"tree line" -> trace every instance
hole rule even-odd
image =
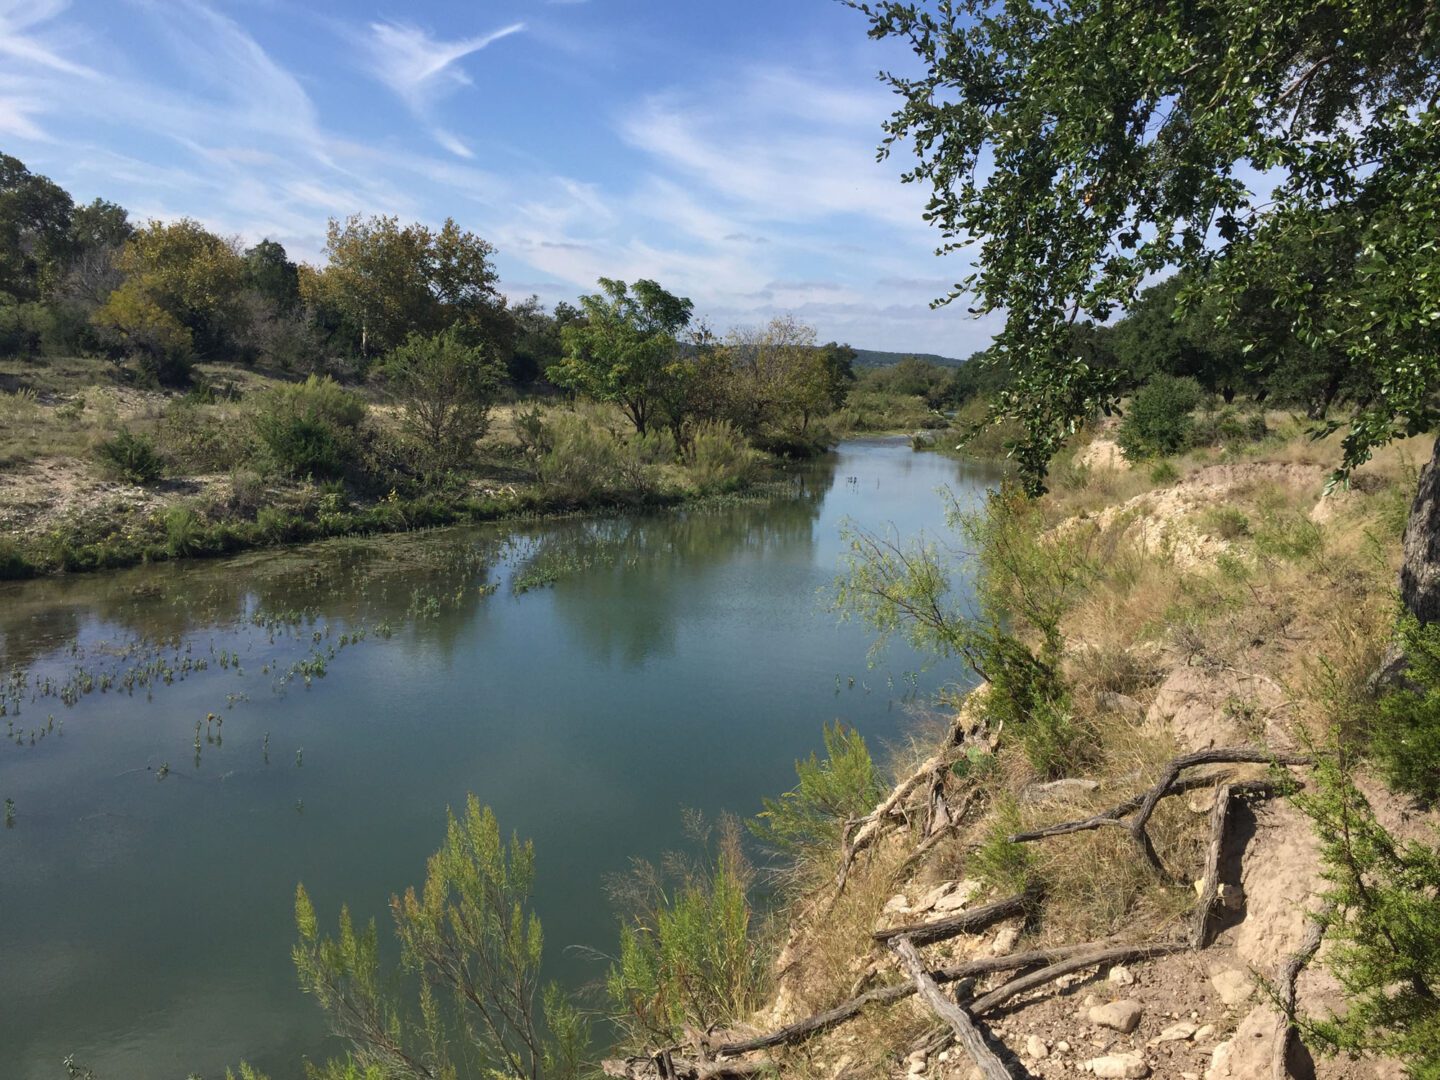
[[[167,388],[188,385],[197,360],[260,364],[299,374],[325,374],[346,382],[370,378],[402,392],[425,433],[440,441],[478,426],[481,418],[453,416],[446,403],[485,405],[503,388],[559,388],[618,405],[639,434],[665,427],[682,440],[695,423],[724,420],[753,438],[791,449],[815,442],[813,422],[839,406],[852,380],[853,349],[837,343],[818,344],[814,330],[787,316],[721,336],[695,316],[694,304],[653,281],[599,280],[599,291],[547,311],[536,296],[512,305],[500,291],[492,244],[448,218],[438,229],[388,216],[355,216],[329,222],[322,266],[294,262],[279,242],[268,238],[248,247],[189,218],[136,224],[122,206],[101,199],[80,206],[63,188],[11,157],[0,155],[0,354],[28,356],[83,354],[107,356],[127,377]]]

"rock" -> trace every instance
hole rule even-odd
[[[1155,1039],[1151,1040],[1152,1044],[1171,1042],[1186,1041],[1193,1037],[1197,1031],[1197,1025],[1189,1021],[1182,1021],[1164,1028]]]
[[[927,1057],[924,1051],[917,1051],[907,1056],[907,1066],[906,1070],[908,1075],[919,1075],[925,1072],[927,1064]]]
[[[1146,711],[1144,706],[1134,698],[1124,694],[1108,691],[1104,691],[1096,695],[1096,703],[1103,710],[1137,720],[1143,719]]]
[[[886,914],[906,914],[910,912],[908,898],[903,894],[896,894],[889,899],[884,906],[883,911]]]
[[[1215,973],[1211,977],[1211,983],[1225,1005],[1233,1007],[1243,1003],[1254,994],[1254,986],[1249,974],[1236,968]]]
[[[953,889],[938,899],[933,906],[933,910],[938,913],[945,913],[959,911],[966,907],[973,898],[983,890],[983,886],[978,882],[968,879],[953,884]]]
[[[993,955],[1000,956],[1006,955],[1012,951],[1019,938],[1019,929],[1012,927],[1005,927],[998,931],[989,949]]]
[[[1215,1025],[1207,1024],[1200,1027],[1194,1034],[1194,1038],[1197,1042],[1205,1040],[1211,1037],[1215,1032]]]
[[[922,912],[932,910],[938,902],[954,890],[956,882],[944,882],[927,893],[918,901],[913,910],[917,912]]]
[[[1060,801],[1071,799],[1088,794],[1098,789],[1100,785],[1097,781],[1074,778],[1068,778],[1050,782],[1030,784],[1025,787],[1021,794],[1021,801],[1030,803]]]
[[[1144,1012],[1144,1008],[1139,1002],[1129,999],[1125,999],[1090,1008],[1087,1015],[1090,1022],[1125,1034],[1133,1032],[1137,1027]]]
[[[1067,1053],[1071,1050],[1071,1046],[1068,1041],[1062,1040],[1057,1042],[1054,1048],[1057,1053]]]
[[[1210,1066],[1206,1074],[1207,1080],[1248,1080],[1253,1077],[1269,1076],[1272,1064],[1275,1043],[1280,1030],[1279,1015],[1265,1005],[1254,1009],[1241,1021],[1232,1037],[1216,1046],[1212,1054]]]
[[[1107,981],[1113,984],[1121,986],[1129,986],[1135,984],[1135,978],[1128,968],[1121,965],[1117,965],[1110,970],[1107,977]]]
[[[1026,1045],[1026,1051],[1028,1056],[1034,1060],[1042,1060],[1048,1057],[1050,1052],[1049,1048],[1044,1041],[1034,1035],[1030,1035],[1027,1040]]]
[[[1125,1053],[1095,1058],[1084,1063],[1083,1067],[1099,1078],[1117,1078],[1121,1080],[1128,1078],[1143,1078],[1149,1076],[1150,1068],[1138,1053]]]

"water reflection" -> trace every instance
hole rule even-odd
[[[866,671],[867,633],[835,624],[816,596],[836,573],[841,518],[908,533],[942,524],[935,487],[947,482],[978,493],[989,478],[896,445],[860,444],[802,474],[794,498],[726,502],[686,513],[337,541],[295,551],[0,587],[0,668],[27,672],[0,723],[21,735],[0,743],[0,798],[15,798],[17,826],[0,834],[0,983],[0,1076],[47,1077],[70,1051],[110,1080],[222,1073],[243,1056],[280,1078],[325,1049],[320,1014],[296,989],[288,955],[293,887],[301,879],[327,913],[349,900],[359,918],[384,917],[388,894],[420,879],[449,805],[476,791],[510,827],[536,840],[549,975],[575,985],[597,976],[565,946],[613,944],[601,879],[682,842],[680,808],[748,813],[792,780],[791,762],[816,747],[822,722],[842,718],[878,741],[898,734],[899,700],[919,659],[897,650],[885,671]],[[949,673],[919,679],[922,694]]]

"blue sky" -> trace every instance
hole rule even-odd
[[[303,260],[318,261],[328,217],[380,212],[438,225],[448,215],[496,244],[504,291],[517,298],[536,292],[549,303],[592,290],[596,276],[649,277],[695,300],[698,311],[720,330],[794,312],[822,335],[864,347],[965,356],[988,343],[993,323],[973,321],[959,305],[933,312],[927,304],[967,271],[963,256],[934,257],[938,236],[922,222],[923,191],[899,183],[902,161],[876,164],[874,150],[893,99],[874,74],[905,61],[892,47],[867,40],[863,18],[832,0],[361,0],[0,0],[0,147],[85,199],[101,196],[123,203],[137,218],[191,216],[247,242],[272,236]]]

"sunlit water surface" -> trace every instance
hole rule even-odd
[[[0,1078],[55,1080],[68,1053],[108,1080],[217,1076],[244,1058],[280,1079],[300,1076],[302,1059],[336,1052],[316,1005],[298,991],[290,959],[295,883],[303,881],[329,926],[342,902],[387,925],[387,897],[422,878],[425,859],[442,838],[445,810],[474,792],[538,850],[537,905],[546,929],[548,975],[575,989],[604,976],[589,950],[611,949],[616,935],[603,880],[686,842],[682,810],[754,815],[763,797],[793,786],[793,761],[819,747],[822,723],[843,719],[879,746],[904,734],[940,686],[966,676],[955,666],[930,669],[901,645],[869,663],[870,632],[827,611],[825,593],[842,565],[844,523],[906,535],[944,531],[942,485],[971,502],[997,479],[990,470],[911,450],[902,440],[850,441],[829,459],[795,472],[791,496],[653,516],[441,531],[395,538],[333,542],[295,551],[0,587],[0,674],[8,678],[0,744],[0,799],[14,800],[14,826],[0,830]]]

